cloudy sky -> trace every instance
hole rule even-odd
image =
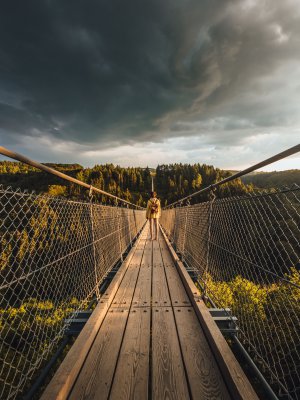
[[[155,166],[159,163],[184,162],[204,162],[223,168],[240,169],[300,143],[300,0],[294,0],[64,0],[11,0],[1,3],[0,24],[0,136],[2,145],[42,162],[78,162],[86,166],[111,161],[123,165]],[[300,168],[300,155],[272,165],[269,169]]]

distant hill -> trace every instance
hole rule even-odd
[[[281,171],[265,172],[256,172],[247,175],[241,178],[244,184],[248,184],[252,183],[254,185],[260,188],[272,188],[286,186],[290,186],[295,183],[300,186],[300,169],[294,169],[292,170]]]

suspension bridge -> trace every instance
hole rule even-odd
[[[300,333],[300,232],[299,185],[218,200],[213,189],[248,173],[299,151],[299,145],[178,201],[163,209],[158,240],[150,240],[144,209],[69,176],[1,147],[0,153],[56,175],[88,190],[89,201],[73,200],[35,194],[0,186],[1,222],[0,323],[0,399],[26,398],[59,399],[274,399],[300,399]],[[102,205],[97,202],[98,193],[112,200],[110,205]],[[204,202],[192,201],[209,192],[211,197]],[[63,360],[53,376],[49,378],[57,359]],[[240,361],[247,366],[247,375],[241,366]]]

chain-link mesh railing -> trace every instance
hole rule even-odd
[[[76,316],[76,311],[86,308],[92,297],[99,295],[98,287],[141,229],[145,221],[145,211],[96,204],[31,194],[0,187],[0,318],[0,399],[12,399],[21,395],[33,381],[42,366],[55,350],[66,329],[65,317]]]
[[[188,267],[195,270],[202,288],[219,308],[231,307],[232,312],[238,319],[239,332],[238,336],[278,396],[291,399],[300,399],[300,220],[300,187],[296,186],[276,191],[252,194],[241,197],[216,199],[213,194],[210,202],[163,210],[161,223],[169,237],[173,241],[177,251],[181,254]]]

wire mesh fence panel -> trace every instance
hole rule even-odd
[[[177,208],[163,210],[161,222],[170,238],[188,266],[196,272],[202,288],[219,308],[229,307],[238,319],[239,337],[254,360],[277,394],[283,398],[296,399],[300,398],[300,224],[300,187],[295,186],[281,190],[249,194],[245,196],[223,199],[213,199],[209,202]]]
[[[0,398],[11,399],[16,398],[26,391],[43,365],[55,350],[67,327],[65,317],[75,316],[78,311],[86,308],[92,297],[98,294],[98,287],[142,228],[145,221],[144,211],[115,207],[32,194],[0,187],[0,333]]]

